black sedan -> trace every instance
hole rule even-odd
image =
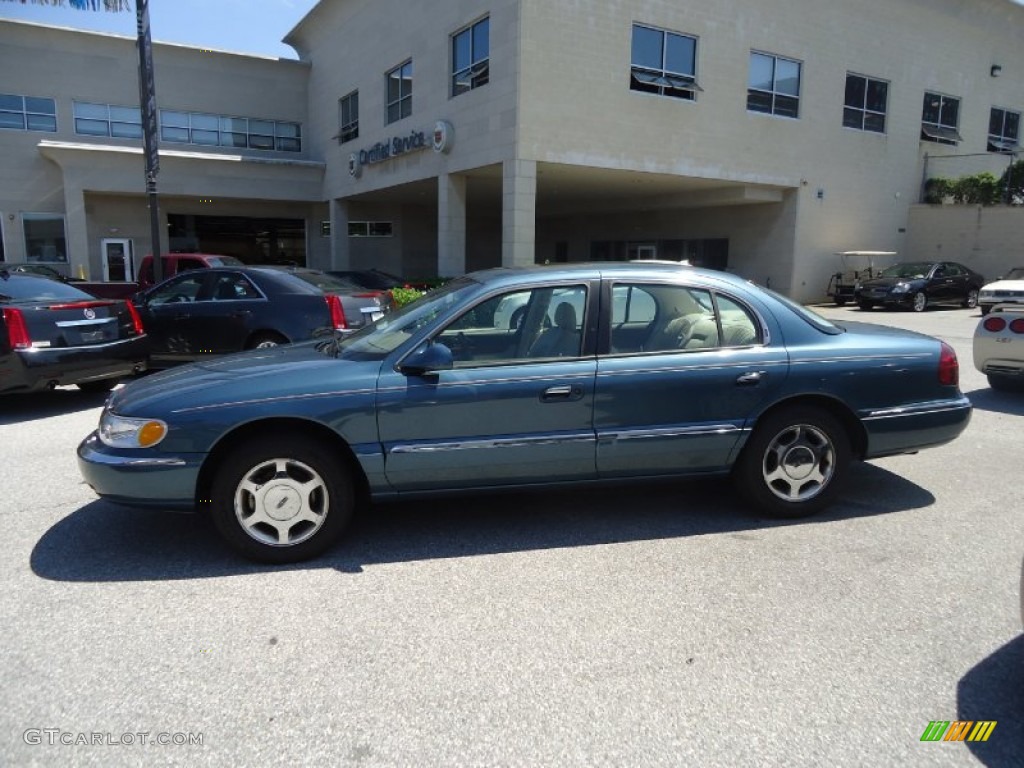
[[[136,296],[136,302],[150,340],[150,361],[155,366],[191,361],[222,354],[307,340],[320,333],[358,329],[378,318],[389,309],[386,296],[375,292],[366,292],[317,270],[285,267],[261,266],[220,268],[188,271],[167,280]]]
[[[0,392],[30,392],[73,383],[85,391],[103,391],[111,389],[119,379],[146,369],[147,341],[139,315],[130,302],[97,298],[69,285],[44,277],[0,271]]]
[[[862,310],[869,310],[876,305],[902,307],[921,312],[933,305],[957,305],[969,308],[977,307],[980,290],[985,283],[985,278],[964,265],[953,262],[902,262],[884,269],[873,278],[860,282],[855,289],[855,299]]]

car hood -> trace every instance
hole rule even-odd
[[[1020,293],[1024,293],[1024,280],[1001,280],[990,283],[983,286],[983,290],[1006,290]]]
[[[924,281],[924,278],[906,278],[884,277],[861,280],[861,288],[882,288],[889,289],[900,283],[911,283]]]
[[[114,392],[107,405],[117,414],[153,416],[200,407],[306,397],[318,394],[352,392],[375,388],[382,362],[344,360],[320,351],[320,343],[316,341],[233,354],[156,373],[135,381]]]

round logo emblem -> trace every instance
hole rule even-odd
[[[450,150],[454,140],[454,130],[451,124],[446,121],[440,120],[435,123],[432,139],[432,147],[435,152],[447,154]]]
[[[83,312],[86,319],[95,319],[96,315],[95,311],[90,308],[84,308]]]

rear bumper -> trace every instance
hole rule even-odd
[[[77,448],[78,467],[86,482],[104,500],[120,505],[185,511],[194,511],[196,504],[195,497],[199,471],[206,454],[160,455],[150,451],[115,450],[104,445],[94,431]]]
[[[28,392],[41,390],[58,385],[66,385],[111,378],[129,376],[147,369],[148,341],[145,335],[106,344],[83,347],[53,348],[36,348],[12,351],[0,360],[0,392]]]
[[[862,415],[861,419],[867,431],[867,459],[912,452],[950,442],[961,434],[970,422],[972,406],[969,400],[962,395],[958,398],[874,411]]]

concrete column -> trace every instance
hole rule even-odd
[[[437,274],[441,277],[455,277],[466,273],[466,178],[459,175],[443,174],[438,177],[438,253]]]
[[[350,238],[348,236],[349,215],[348,204],[345,200],[335,200],[329,202],[331,234],[331,269],[347,270],[351,268]]]
[[[102,280],[102,268],[99,238],[91,250],[88,228],[88,219],[85,208],[84,193],[81,187],[69,182],[65,174],[64,196],[65,214],[65,235],[68,259],[68,274],[73,277],[78,277],[83,274],[87,280]]]
[[[503,166],[502,245],[502,266],[526,266],[535,264],[536,212],[536,192],[537,174],[536,161],[516,159],[504,161]]]

